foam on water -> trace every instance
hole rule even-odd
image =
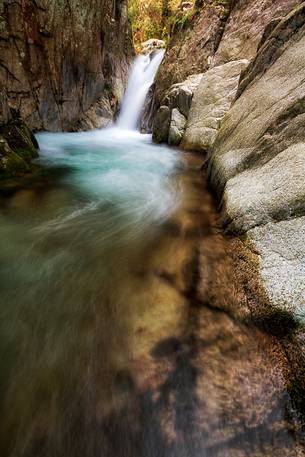
[[[152,144],[150,135],[142,135],[137,132],[121,130],[117,128],[105,129],[107,130],[82,133],[49,134],[45,133],[37,135],[41,152],[40,163],[49,167],[64,167],[68,173],[61,178],[72,188],[81,190],[88,199],[94,201],[96,205],[110,202],[120,208],[121,212],[127,217],[133,217],[137,220],[141,219],[143,224],[165,217],[175,208],[178,197],[177,189],[172,187],[176,185],[170,178],[177,164],[177,153],[166,147],[158,147]],[[93,207],[85,203],[84,211],[89,210]],[[76,213],[74,207],[72,212]]]

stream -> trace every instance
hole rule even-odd
[[[276,338],[236,317],[233,311],[239,300],[231,283],[232,268],[228,265],[225,239],[218,225],[218,217],[202,166],[203,157],[152,144],[150,136],[123,128],[128,121],[137,122],[138,108],[133,117],[124,110],[118,127],[86,133],[41,133],[37,135],[40,151],[41,177],[23,188],[0,197],[0,405],[0,457],[187,457],[292,456],[296,446],[290,401],[287,391],[286,357]]]

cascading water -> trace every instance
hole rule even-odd
[[[145,100],[149,90],[154,81],[155,77],[164,55],[164,50],[160,50],[148,55],[141,55],[137,57],[133,65],[129,79],[127,88],[123,100],[120,114],[117,122],[117,126],[122,129],[133,130],[137,128]]]

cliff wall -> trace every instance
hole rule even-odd
[[[76,0],[17,0],[0,0],[0,73],[1,103],[0,124],[8,120],[9,113],[8,106],[16,110],[31,129],[57,131],[99,126],[107,124],[112,117],[122,94],[127,77],[128,65],[133,53],[132,41],[128,17],[127,0],[90,0],[83,2]]]

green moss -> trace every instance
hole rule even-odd
[[[30,160],[34,158],[38,157],[37,149],[33,142],[32,135],[26,124],[21,121],[19,122],[13,122],[0,127],[0,133],[6,140],[10,148],[17,153],[26,160]]]
[[[17,153],[12,150],[9,146],[7,142],[4,137],[0,136],[0,179],[4,179],[13,176],[17,176],[26,172],[30,170],[30,168],[26,161]]]
[[[20,176],[27,172],[31,171],[31,160],[39,156],[37,151],[38,145],[36,139],[25,123],[20,119],[17,118],[6,124],[0,127],[0,179],[5,179],[11,177]]]

